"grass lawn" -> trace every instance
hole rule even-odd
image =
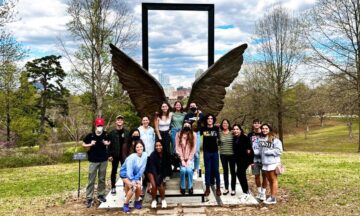
[[[353,138],[349,138],[346,123],[341,121],[333,122],[331,125],[322,127],[323,128],[318,127],[314,129],[310,129],[306,140],[303,132],[285,136],[284,140],[285,148],[286,150],[293,151],[321,152],[357,152],[358,146],[358,124],[354,123],[353,126]]]
[[[285,174],[279,177],[279,183],[280,189],[279,196],[279,202],[277,205],[270,207],[270,212],[278,214],[310,214],[314,213],[335,215],[344,214],[348,215],[353,214],[360,214],[360,192],[359,188],[360,158],[358,154],[342,153],[311,153],[290,151],[283,154],[283,161],[287,169]],[[63,164],[33,167],[0,169],[0,215],[36,215],[40,214],[47,208],[57,206],[61,206],[65,203],[71,203],[76,197],[77,193],[78,163],[72,163],[70,164]],[[84,193],[86,185],[87,175],[87,162],[82,162],[81,176],[82,198],[84,201]],[[254,207],[254,213],[259,215],[259,208]],[[81,204],[78,209],[85,209],[85,205]],[[108,176],[110,172],[111,164],[108,167]]]

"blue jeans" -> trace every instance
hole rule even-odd
[[[172,128],[171,131],[171,144],[172,152],[170,153],[174,154],[176,151],[176,136],[177,132],[178,132],[182,129],[180,128]]]
[[[186,189],[186,176],[187,174],[188,188],[189,189],[193,187],[193,171],[192,167],[185,167],[181,166],[180,169],[180,188],[182,189]]]
[[[215,177],[216,183],[216,187],[219,188],[220,188],[220,183],[219,164],[219,156],[218,152],[205,152],[204,150],[204,156],[205,174],[205,184],[208,188],[210,186],[210,182],[212,175]]]
[[[194,157],[194,168],[195,170],[199,170],[200,168],[200,151],[201,139],[200,132],[196,132],[197,137],[196,138],[197,142],[196,143],[196,151]]]

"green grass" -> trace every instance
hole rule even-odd
[[[349,138],[346,123],[338,121],[335,126],[326,126],[312,130],[310,129],[306,140],[304,133],[298,133],[294,135],[289,135],[285,136],[284,142],[285,146],[285,150],[296,151],[319,152],[357,152],[358,146],[358,124],[353,123],[353,138]]]
[[[20,215],[20,212],[29,211],[31,212],[38,211],[44,208],[63,204],[68,198],[77,195],[78,179],[78,163],[66,163],[68,164],[63,164],[40,166],[35,166],[23,168],[8,168],[0,169],[0,215],[8,215],[11,213],[16,215]],[[83,194],[87,183],[88,166],[88,162],[86,161],[81,162],[81,189]],[[111,164],[108,164],[107,179],[108,181],[111,169]],[[28,216],[29,212],[26,213]]]
[[[287,169],[285,174],[279,177],[279,187],[285,189],[289,194],[290,200],[279,208],[275,209],[278,213],[311,214],[313,210],[324,213],[330,211],[331,215],[360,213],[360,192],[359,188],[360,176],[360,155],[356,153],[355,154],[343,153],[317,153],[295,152],[285,152],[282,159]]]

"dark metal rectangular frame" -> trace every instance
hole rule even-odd
[[[169,10],[190,11],[208,11],[208,68],[214,63],[214,4],[190,4],[168,3],[142,3],[142,54],[143,68],[149,71],[149,57],[148,26],[148,10]]]

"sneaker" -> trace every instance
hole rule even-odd
[[[161,208],[167,208],[167,204],[166,200],[162,200],[162,203]]]
[[[198,176],[198,171],[196,169],[193,174],[193,180],[197,180]]]
[[[123,212],[125,213],[129,213],[130,212],[129,203],[125,204],[127,203],[124,203],[123,208]]]
[[[223,193],[223,195],[227,195],[229,192],[228,188],[227,190],[226,188]]]
[[[167,175],[165,178],[165,181],[169,181],[170,179],[169,175],[168,177]]]
[[[180,187],[180,193],[183,195],[185,195],[185,189],[181,189]]]
[[[193,194],[193,188],[189,188],[188,192],[190,196],[191,195]]]
[[[157,201],[155,200],[154,199],[151,203],[151,208],[156,208],[157,206]]]
[[[206,186],[206,189],[204,194],[205,196],[209,196],[210,192],[210,187],[208,186]]]
[[[111,188],[111,194],[114,194],[112,195],[116,194],[116,188]]]
[[[91,199],[87,199],[87,208],[91,208],[93,205],[93,200]]]
[[[142,207],[142,201],[135,201],[134,204],[134,208],[139,209],[143,208]]]
[[[255,198],[260,200],[261,196],[262,196],[262,193],[260,191],[256,196]]]
[[[102,203],[106,202],[107,201],[104,197],[103,195],[99,195],[98,198],[98,200]]]
[[[263,201],[266,200],[266,194],[265,193],[261,193],[259,199],[259,200]]]
[[[269,196],[271,197],[267,197],[269,198],[265,200],[264,203],[267,204],[276,204],[277,202],[275,197]]]
[[[231,191],[231,196],[235,196],[236,195],[236,191],[234,190]]]
[[[216,189],[216,194],[217,196],[221,196],[221,191],[219,187],[217,188]]]
[[[239,198],[241,203],[245,203],[248,202],[248,201],[250,197],[250,195],[246,193],[239,196]]]

